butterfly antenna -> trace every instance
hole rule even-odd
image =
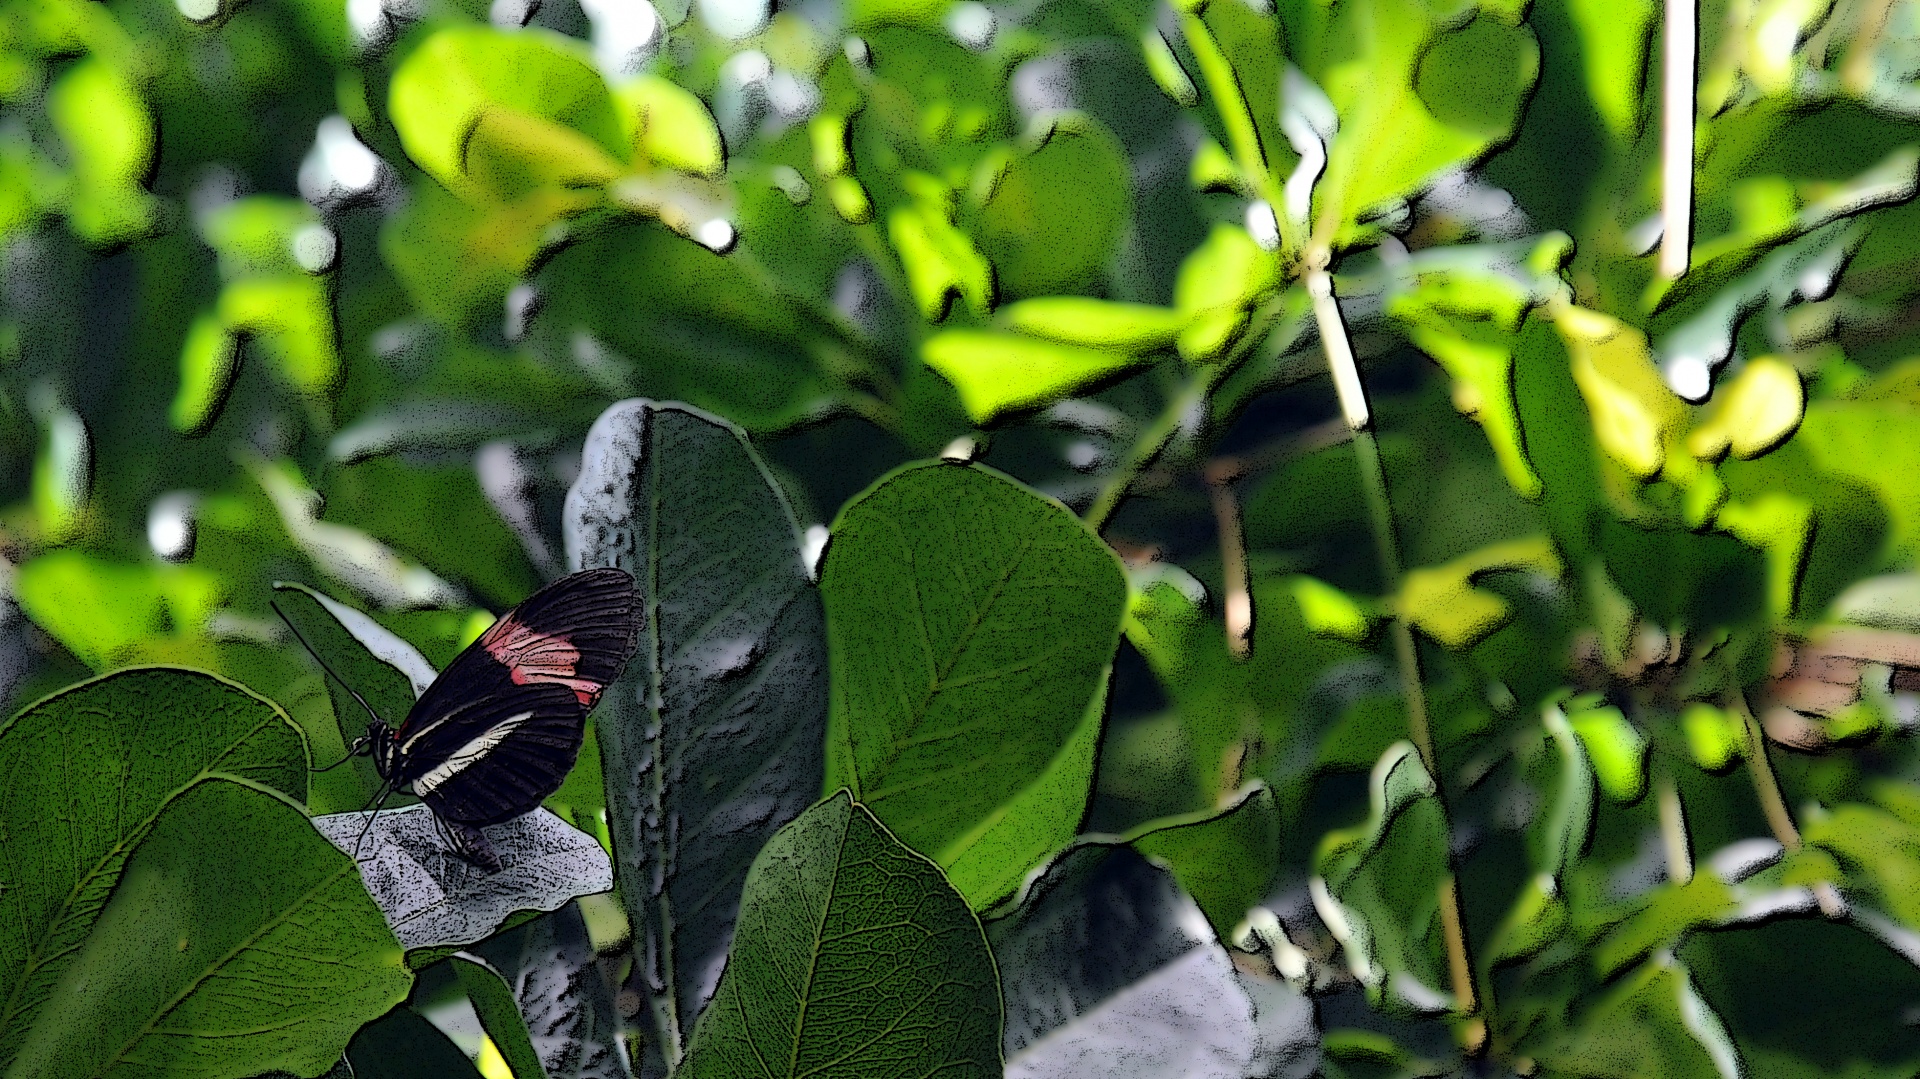
[[[290,618],[279,608],[276,601],[270,600],[270,605],[287,625],[296,638],[323,669],[330,676],[365,709],[369,716],[376,722],[387,725],[385,721],[373,710],[369,703],[342,678],[337,674],[307,641]]]

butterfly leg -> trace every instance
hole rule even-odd
[[[451,841],[450,846],[455,853],[487,874],[499,873],[505,866],[480,829],[459,822],[435,818],[444,824]]]

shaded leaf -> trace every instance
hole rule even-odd
[[[130,855],[169,803],[213,773],[241,776],[298,798],[305,796],[307,757],[300,733],[276,706],[221,678],[187,670],[145,669],[120,672],[77,686],[40,701],[0,727],[0,910],[0,1066],[13,1059],[53,994],[55,984],[84,945]]]
[[[748,879],[731,956],[712,1004],[700,1018],[681,1073],[693,1079],[752,1075],[793,1079],[806,1075],[995,1077],[1001,1075],[1000,998],[993,959],[978,921],[932,863],[905,847],[844,791],[820,803],[776,834],[756,859]]]
[[[1005,1041],[1008,1077],[1141,1077],[1173,1075],[1212,1079],[1311,1074],[1318,1056],[1318,1036],[1310,1002],[1282,984],[1238,973],[1201,912],[1170,875],[1124,847],[1076,848],[1051,865],[1023,894],[1014,911],[987,924],[1007,1006]]]
[[[549,1079],[623,1079],[630,1074],[612,987],[596,960],[579,906],[576,902],[476,945],[471,950],[489,960],[507,981]]]
[[[47,1011],[28,1029],[8,1075],[22,1079],[80,1079],[147,1069],[170,1076],[241,1076],[276,1067],[310,1076],[331,1067],[358,1028],[402,1000],[412,982],[399,949],[358,880],[354,865],[316,835],[297,806],[263,787],[217,778],[199,783],[167,806],[128,862],[122,880],[54,991],[61,1006]]]
[[[635,982],[650,996],[657,1039],[671,1063],[718,982],[747,870],[767,838],[819,796],[827,692],[820,602],[801,557],[799,532],[784,498],[737,427],[688,406],[629,400],[609,408],[588,435],[580,476],[568,497],[565,526],[569,560],[575,568],[613,565],[631,571],[646,619],[640,651],[603,698],[596,725],[606,775],[608,814],[629,918],[638,937]]]

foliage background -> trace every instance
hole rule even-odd
[[[1174,957],[1201,940],[1213,981],[1161,982],[1150,1052],[1219,1048],[1214,1074],[1908,1075],[1920,1060],[1920,812],[1912,793],[1920,643],[1914,192],[1920,176],[1920,8],[1907,0],[1715,0],[1697,6],[1691,270],[1659,275],[1661,8],[1647,0],[1333,0],[1009,3],[496,0],[12,0],[0,9],[0,679],[11,711],[96,674],[147,664],[192,667],[232,680],[167,683],[169,723],[217,713],[291,741],[238,771],[221,748],[179,749],[102,832],[112,868],[72,879],[89,964],[148,948],[128,898],[196,861],[190,819],[218,820],[227,843],[308,852],[226,869],[205,891],[339,870],[296,817],[358,809],[372,776],[353,767],[292,780],[287,761],[335,761],[358,724],[272,615],[275,582],[299,582],[366,611],[435,666],[577,557],[649,565],[659,550],[585,536],[568,489],[623,462],[675,492],[654,527],[779,573],[746,634],[789,665],[750,729],[773,737],[772,824],[846,785],[866,809],[826,801],[777,841],[797,865],[869,822],[945,907],[958,964],[1000,961],[940,1013],[957,1060],[1001,1010],[1008,1074],[1054,1074],[1036,1045],[1125,1046],[1112,995],[1172,968],[1151,964],[1103,983],[1049,948],[1048,918],[1083,919],[1086,951]],[[450,1074],[468,1058],[493,1075],[642,1073],[705,1068],[693,1019],[715,985],[646,984],[658,913],[632,884],[646,856],[623,838],[649,767],[641,713],[613,709],[554,808],[611,849],[623,886],[484,943],[485,962],[392,953],[364,910],[275,976],[323,987],[329,961],[358,969],[366,1015],[321,1010],[281,1041],[143,1063],[156,1074],[320,1073],[347,1051],[355,1074]],[[53,895],[48,807],[142,756],[101,725],[98,762],[63,773],[48,733],[146,709],[111,680],[37,706],[0,733],[7,776],[7,878]],[[57,1074],[76,1035],[15,1010],[55,977],[8,950],[4,1074]],[[278,592],[386,712],[410,702],[406,672],[365,656],[379,636]],[[1016,580],[1019,598],[951,682],[901,651],[902,625],[961,641],[991,583]],[[527,1040],[539,970],[606,979],[563,1000],[570,1050]],[[674,733],[701,762],[713,687],[665,667]],[[631,397],[692,405],[648,412],[631,450],[595,418]],[[959,688],[896,715],[888,691],[903,676]],[[751,832],[714,872],[731,897],[767,835]],[[873,757],[873,734],[966,749]],[[744,580],[687,570],[712,610]],[[718,963],[734,921],[729,898],[699,954]],[[1021,1004],[1065,993],[1073,1015],[1035,1020]],[[780,926],[751,885],[741,924]],[[1112,929],[1121,893],[1146,938]],[[987,469],[897,466],[944,456]],[[731,1015],[752,988],[720,985]]]

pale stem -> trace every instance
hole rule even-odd
[[[1228,650],[1237,659],[1244,659],[1250,652],[1253,620],[1248,563],[1241,514],[1230,479],[1218,478],[1209,484],[1222,559],[1225,633]]]
[[[1677,278],[1687,271],[1690,258],[1691,212],[1693,175],[1697,23],[1696,0],[1666,0],[1663,39],[1662,158],[1663,236],[1659,259],[1659,272],[1666,278]]]
[[[1314,267],[1307,270],[1306,281],[1317,326],[1343,414],[1350,428],[1357,432],[1367,427],[1370,421],[1370,413],[1349,339],[1333,291],[1332,279],[1324,268]]]
[[[1745,733],[1745,748],[1749,768],[1763,812],[1777,841],[1789,852],[1800,850],[1802,838],[1787,807],[1776,775],[1767,756],[1766,741],[1763,730],[1747,704],[1744,693],[1736,689],[1728,694],[1729,709],[1741,719]],[[1812,889],[1822,913],[1831,918],[1841,917],[1845,912],[1844,904],[1831,884],[1825,881],[1814,884]]]
[[[1685,820],[1683,806],[1675,783],[1671,776],[1662,774],[1658,781],[1657,797],[1661,834],[1668,867],[1669,878],[1675,883],[1684,885],[1691,880],[1693,873],[1690,843]]]

